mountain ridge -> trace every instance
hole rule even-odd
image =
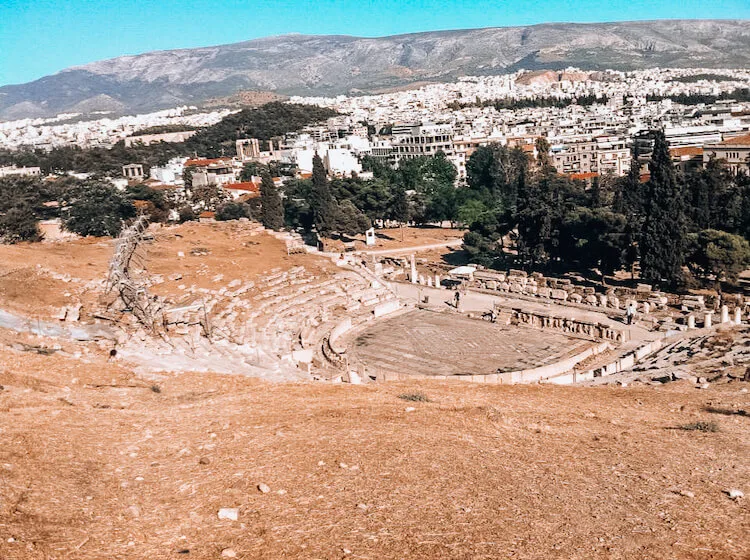
[[[538,25],[421,32],[382,37],[288,34],[214,46],[156,51],[118,57],[68,68],[28,83],[0,87],[0,119],[51,115],[76,109],[142,112],[186,104],[199,104],[206,99],[227,96],[243,90],[262,90],[288,95],[329,95],[367,92],[422,81],[445,81],[464,75],[495,74],[522,69],[561,69],[572,65],[587,70],[632,70],[660,66],[722,68],[750,67],[750,20],[656,20],[648,21],[599,23],[547,23]]]

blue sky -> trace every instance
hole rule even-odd
[[[68,67],[107,58],[156,50],[214,45],[291,32],[314,34],[347,34],[365,36],[378,36],[419,31],[533,24],[554,21],[588,22],[680,18],[750,19],[750,0],[493,0],[278,0],[0,0],[0,85],[27,82]]]

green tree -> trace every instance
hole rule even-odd
[[[61,199],[63,225],[65,229],[83,236],[116,236],[120,233],[123,221],[135,217],[135,209],[132,203],[122,193],[112,186],[103,183],[92,181],[88,181],[76,185],[66,191]]]
[[[469,199],[458,208],[457,215],[458,221],[465,225],[470,227],[483,214],[488,210],[484,203],[482,201],[475,199]]]
[[[538,137],[535,142],[535,146],[537,153],[537,160],[539,168],[543,171],[548,171],[549,169],[554,167],[550,155],[550,145],[548,141],[545,137]]]
[[[196,168],[192,166],[187,166],[183,168],[182,177],[184,188],[189,190],[192,188],[193,174]]]
[[[5,212],[0,214],[0,238],[3,242],[12,244],[23,241],[40,241],[42,238],[38,228],[38,220],[32,207],[27,204],[20,204],[10,208]]]
[[[188,205],[183,205],[178,209],[179,221],[180,223],[184,223],[190,221],[194,221],[198,219],[197,215],[192,207]]]
[[[274,184],[270,174],[266,171],[262,176],[260,189],[261,207],[261,221],[265,227],[274,230],[279,230],[283,228],[284,224],[284,211],[281,197],[277,188]]]
[[[334,197],[333,197],[322,160],[316,152],[313,159],[312,188],[310,194],[310,205],[313,211],[315,224],[318,234],[324,237],[330,237],[336,230],[338,209]]]
[[[489,267],[498,267],[505,266],[506,262],[502,240],[510,231],[511,227],[507,219],[507,214],[496,210],[482,213],[473,221],[468,232],[464,235],[463,246],[468,255],[471,262]]]
[[[720,292],[721,281],[736,283],[738,275],[750,265],[750,245],[747,240],[740,236],[717,230],[707,229],[690,236],[690,249],[687,261],[689,268],[703,277],[713,277]]]
[[[338,209],[336,223],[336,230],[339,234],[350,235],[355,235],[364,233],[372,224],[365,214],[360,211],[350,200],[345,200],[338,204]]]
[[[125,194],[128,199],[132,201],[141,201],[146,203],[146,208],[142,211],[149,216],[149,221],[154,222],[167,222],[170,210],[173,208],[172,200],[165,196],[163,192],[151,188],[145,185],[134,185],[126,189]]]
[[[663,131],[657,131],[654,135],[654,146],[649,166],[650,178],[647,186],[645,204],[645,217],[640,240],[641,266],[641,274],[644,279],[658,283],[663,281],[674,287],[681,279],[685,253],[685,224],[683,191],[677,180],[668,145]]]
[[[397,185],[395,192],[390,218],[398,222],[401,233],[401,241],[404,241],[403,227],[410,221],[412,212],[408,195],[405,188],[401,185]]]
[[[249,217],[249,213],[245,204],[232,201],[228,201],[221,204],[217,207],[215,216],[216,220],[220,221],[239,220],[237,219]]]

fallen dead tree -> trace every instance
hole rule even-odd
[[[116,241],[114,253],[109,265],[109,274],[106,290],[107,295],[116,291],[125,309],[131,312],[146,329],[153,331],[163,324],[163,310],[157,298],[149,295],[145,280],[139,277],[138,271],[143,271],[144,257],[142,251],[142,244],[146,236],[148,228],[148,219],[144,216],[140,216],[133,224],[123,230]]]

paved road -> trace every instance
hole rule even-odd
[[[389,249],[365,250],[359,252],[370,255],[384,255],[407,254],[430,250],[445,248],[460,247],[463,243],[463,239],[456,239],[450,241],[439,243],[407,247],[401,247]]]

